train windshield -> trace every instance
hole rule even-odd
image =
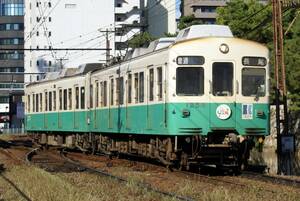
[[[233,63],[227,62],[217,62],[213,63],[213,95],[216,96],[232,96],[233,94]]]
[[[203,68],[199,67],[179,67],[178,69],[177,67],[176,78],[176,91],[177,95],[182,96],[196,96],[203,95],[204,93],[204,72]]]
[[[247,68],[243,68],[242,73],[242,95],[245,96],[255,96],[260,97],[265,96],[266,90],[265,84],[265,80],[266,74],[265,69]]]

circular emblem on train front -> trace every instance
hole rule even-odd
[[[227,54],[229,51],[229,46],[227,44],[223,43],[224,44],[221,44],[219,48],[220,52],[224,53],[222,54]]]
[[[223,105],[219,105],[216,110],[216,116],[220,119],[225,120],[229,118],[231,114],[231,110],[229,106],[225,104],[221,104]]]

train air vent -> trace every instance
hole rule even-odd
[[[266,129],[264,128],[246,128],[245,131],[247,135],[259,135],[266,134]]]
[[[194,134],[201,134],[202,132],[202,128],[179,128],[179,133]]]

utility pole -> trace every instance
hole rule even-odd
[[[104,31],[99,31],[102,32],[107,33],[105,34],[106,40],[106,64],[109,64],[110,60],[110,46],[109,33],[115,32],[116,31],[112,31],[107,29]]]
[[[284,40],[283,36],[282,15],[282,8],[283,4],[289,4],[289,1],[277,0],[272,0],[273,16],[273,29],[274,51],[274,68],[276,85],[275,88],[276,112],[276,120],[277,142],[278,169],[277,173],[280,174],[291,175],[293,171],[293,158],[292,156],[294,152],[295,147],[294,136],[289,133],[289,123],[288,108],[287,99],[286,78],[286,74],[284,58],[284,48],[283,44]],[[283,119],[281,119],[280,111],[280,107],[283,103]],[[283,124],[283,129],[281,129],[281,124]]]

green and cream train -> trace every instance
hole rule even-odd
[[[102,152],[109,154],[126,154],[142,156],[159,160],[164,164],[187,168],[191,165],[214,165],[220,167],[240,167],[249,158],[249,151],[256,140],[261,141],[269,132],[269,51],[264,45],[248,40],[234,38],[228,26],[210,25],[195,25],[181,31],[176,38],[163,38],[153,42],[146,48],[138,48],[128,54],[123,61],[106,66],[100,66],[92,64],[83,65],[76,69],[65,69],[58,73],[50,73],[42,80],[27,85],[25,90],[26,102],[26,128],[41,144],[62,146]]]

